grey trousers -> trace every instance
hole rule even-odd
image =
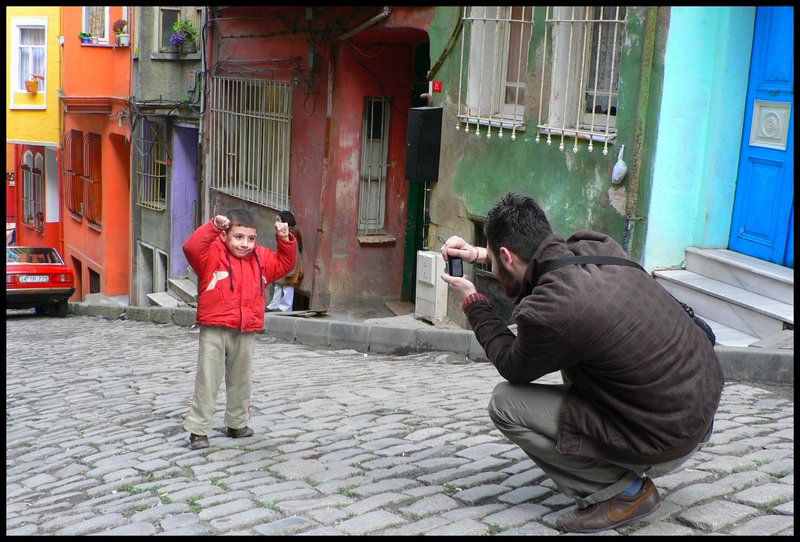
[[[200,328],[199,349],[195,387],[191,407],[185,419],[184,428],[189,432],[200,435],[208,435],[211,429],[216,402],[221,383],[224,375],[226,387],[226,407],[224,421],[226,426],[233,429],[240,429],[246,426],[249,420],[253,354],[255,341],[255,333],[222,327],[205,327]]]
[[[488,407],[489,415],[497,428],[510,440],[519,446],[555,483],[564,494],[575,499],[576,507],[580,509],[609,499],[623,491],[639,476],[658,477],[675,470],[692,456],[704,443],[699,444],[693,452],[679,459],[654,465],[621,463],[570,454],[561,454],[556,449],[559,417],[570,384],[553,385],[535,384],[514,384],[502,382],[495,387]]]

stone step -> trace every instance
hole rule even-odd
[[[746,347],[758,342],[763,339],[753,336],[706,317],[698,313],[695,314],[707,322],[714,332],[717,345],[733,347]]]
[[[793,269],[768,262],[726,249],[703,249],[695,247],[687,247],[685,256],[686,260],[685,270],[693,272],[787,304],[793,305]]]
[[[176,308],[180,306],[180,301],[175,297],[166,292],[159,292],[155,293],[146,294],[152,305],[169,308]]]
[[[708,315],[715,321],[754,337],[765,338],[785,329],[793,327],[793,306],[690,271],[680,270],[662,270],[653,273],[656,278],[674,297],[692,307],[698,315]]]
[[[197,287],[196,283],[186,278],[170,278],[168,281],[170,290],[173,294],[187,304],[196,304],[197,298]]]

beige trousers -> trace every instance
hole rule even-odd
[[[249,421],[253,355],[255,340],[255,332],[243,332],[237,329],[221,327],[204,327],[200,329],[198,361],[194,392],[191,407],[185,419],[184,428],[189,432],[200,435],[208,435],[211,430],[217,397],[224,376],[226,386],[226,406],[224,422],[227,427],[237,429],[245,427]]]
[[[534,384],[514,384],[502,382],[495,387],[488,407],[489,415],[497,428],[510,440],[519,446],[555,483],[564,494],[575,499],[578,509],[610,499],[626,489],[637,476],[658,477],[673,471],[690,458],[704,443],[699,444],[693,452],[679,459],[654,465],[621,463],[570,454],[559,453],[556,448],[560,412],[567,395],[569,384],[554,385]]]

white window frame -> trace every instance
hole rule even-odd
[[[563,7],[547,8],[545,20],[545,53],[542,57],[537,142],[545,137],[548,144],[552,143],[554,136],[559,142],[559,149],[564,151],[566,138],[573,138],[572,151],[578,152],[577,140],[589,140],[587,150],[592,151],[595,142],[603,143],[603,155],[607,154],[607,146],[616,140],[616,107],[606,107],[600,112],[587,104],[587,96],[609,96],[609,102],[617,102],[620,80],[620,60],[625,37],[626,6],[611,7],[610,17],[595,18],[595,6],[570,6]],[[599,77],[592,77],[592,73],[602,62],[606,71],[610,70],[608,83],[600,87]],[[596,50],[598,40],[607,40],[611,35],[611,48],[602,54]],[[544,88],[549,74],[550,94],[545,97]]]
[[[481,126],[487,126],[486,135],[491,139],[493,127],[498,128],[498,137],[503,137],[503,129],[510,129],[514,140],[518,131],[524,131],[525,96],[527,89],[528,57],[533,24],[533,6],[472,6],[464,11],[464,32],[469,34],[469,40],[464,35],[461,45],[461,75],[459,80],[467,83],[465,102],[462,109],[462,89],[459,83],[458,117],[460,122],[475,126],[475,133],[479,135]],[[517,81],[509,81],[510,72],[517,72]],[[514,99],[508,100],[508,89],[513,89]],[[467,40],[469,43],[469,52],[464,51]],[[464,78],[465,64],[468,75]]]
[[[109,6],[93,6],[96,7],[103,7],[103,12],[102,35],[97,35],[91,31],[88,23],[89,7],[82,7],[82,31],[86,33],[91,33],[92,37],[97,39],[97,43],[109,43],[110,28],[109,15]]]
[[[10,109],[47,109],[47,95],[46,91],[48,76],[47,70],[48,60],[47,42],[48,38],[48,17],[11,17],[11,79],[10,83],[11,93]],[[18,103],[17,96],[27,94],[24,83],[28,76],[21,76],[21,28],[44,28],[45,42],[42,46],[44,50],[44,57],[41,75],[45,76],[44,81],[39,80],[40,88],[39,94],[43,97],[43,104]]]

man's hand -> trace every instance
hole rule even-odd
[[[214,218],[214,225],[218,230],[227,231],[230,225],[230,221],[226,216],[222,215],[216,215]]]
[[[471,263],[476,263],[480,253],[479,249],[467,243],[463,238],[456,236],[452,236],[441,246],[441,252],[444,260],[448,261],[450,257],[454,257],[461,258],[464,262]]]
[[[275,228],[277,237],[284,239],[288,239],[289,235],[289,224],[281,220],[279,215],[275,222]]]
[[[458,299],[459,304],[463,303],[464,299],[471,294],[477,291],[473,283],[469,280],[463,277],[454,277],[444,273],[441,277],[449,286],[451,290],[456,296]]]

